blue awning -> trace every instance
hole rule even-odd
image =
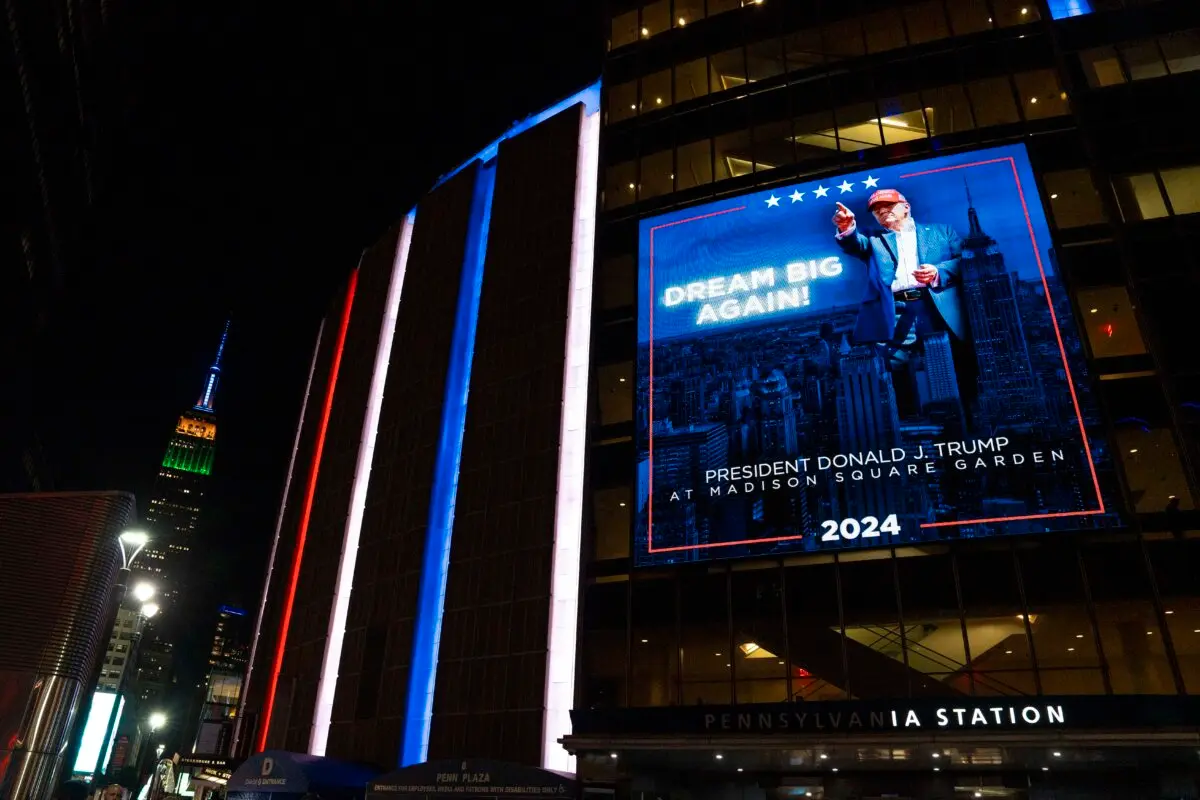
[[[378,770],[364,765],[304,754],[281,751],[267,751],[249,759],[234,771],[227,785],[228,800],[245,800],[265,794],[300,796],[307,792],[334,789],[344,789],[362,791],[370,780],[379,774]]]

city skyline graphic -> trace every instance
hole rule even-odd
[[[939,158],[743,196],[643,222],[640,282],[635,559],[639,565],[1110,526],[1117,521],[1104,497],[1112,477],[1107,443],[1087,432],[1100,424],[1070,303],[1054,267],[1049,233],[1023,146]],[[951,226],[961,238],[958,293],[971,331],[970,342],[957,342],[949,331],[926,332],[899,362],[877,343],[855,341],[854,333],[868,265],[838,253],[830,218],[838,200],[854,210],[865,233],[879,233],[865,207],[871,191],[896,188],[911,202],[914,220]]]

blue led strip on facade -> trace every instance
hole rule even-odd
[[[494,158],[488,163],[480,165],[476,178],[469,222],[446,384],[440,435],[430,504],[428,528],[414,631],[406,715],[399,762],[401,767],[423,762],[427,756],[455,506],[471,369],[494,188],[496,163]]]

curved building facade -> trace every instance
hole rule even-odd
[[[592,787],[626,796],[977,797],[1195,797],[1200,706],[1200,587],[1196,579],[1196,403],[1187,309],[1200,190],[1200,160],[1182,104],[1200,81],[1200,15],[1190,2],[880,2],[612,1],[603,84],[527,123],[441,183],[363,261],[322,328],[264,608],[243,732],[253,748],[305,749],[380,763],[483,756],[576,771]]]

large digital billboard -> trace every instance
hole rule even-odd
[[[1111,471],[1070,302],[1057,272],[1050,232],[1023,144],[894,165],[742,195],[644,220],[640,225],[636,442],[638,454],[634,552],[637,565],[864,547],[908,545],[951,539],[1113,526],[1118,521],[1106,497]]]

